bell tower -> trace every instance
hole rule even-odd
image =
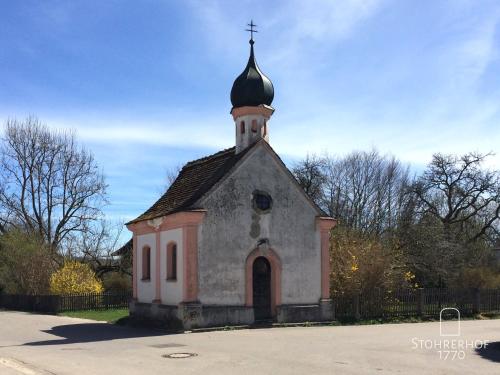
[[[274,108],[271,105],[274,95],[274,89],[272,83],[267,76],[262,73],[257,64],[254,53],[254,46],[253,33],[258,32],[254,29],[255,25],[252,20],[247,31],[251,32],[250,45],[250,56],[246,67],[242,73],[237,77],[232,86],[231,95],[232,108],[231,113],[235,123],[236,145],[236,153],[238,153],[259,140],[263,139],[269,142],[269,135],[268,122],[274,112]]]

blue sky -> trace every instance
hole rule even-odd
[[[345,154],[353,150],[377,148],[419,168],[427,163],[434,152],[461,153],[469,151],[498,152],[500,148],[500,84],[499,39],[500,3],[496,1],[437,0],[241,1],[0,1],[0,121],[34,114],[52,128],[75,128],[80,141],[93,151],[109,182],[110,204],[105,210],[110,218],[128,220],[138,215],[157,199],[166,183],[166,171],[185,162],[234,145],[234,134],[229,95],[232,83],[247,63],[249,48],[245,24],[252,18],[258,26],[255,49],[260,67],[274,82],[276,111],[269,125],[271,145],[289,163],[311,153]],[[490,159],[490,167],[499,168],[500,154]]]

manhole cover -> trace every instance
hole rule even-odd
[[[161,357],[175,359],[179,359],[193,357],[197,356],[197,354],[195,353],[174,353],[170,354],[166,354]]]

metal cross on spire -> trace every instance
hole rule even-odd
[[[250,28],[251,29],[246,29],[246,31],[249,31],[251,35],[250,43],[252,44],[254,43],[253,38],[253,33],[257,33],[258,31],[253,28],[257,26],[258,25],[253,24],[253,20],[250,20],[252,21],[248,24],[247,24]]]

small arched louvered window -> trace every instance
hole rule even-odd
[[[257,133],[257,120],[253,119],[255,120],[252,120],[251,130],[253,133]]]

